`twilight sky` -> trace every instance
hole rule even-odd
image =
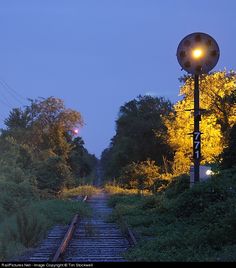
[[[177,62],[176,55],[177,46],[183,37],[193,32],[206,32],[216,39],[221,50],[221,54],[219,62],[214,70],[236,69],[235,51],[236,47],[236,25],[235,20],[236,0],[94,0],[0,0],[0,127],[4,127],[3,120],[8,115],[10,108],[27,105],[27,98],[47,97],[52,96],[64,99],[67,107],[75,109],[81,112],[86,124],[80,133],[84,140],[86,148],[92,153],[99,157],[103,149],[107,147],[115,131],[115,122],[120,106],[140,94],[151,94],[168,98],[173,102],[178,100],[179,84],[178,77],[184,74]]]

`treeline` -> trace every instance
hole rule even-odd
[[[79,112],[66,108],[62,100],[54,97],[29,100],[29,105],[22,108],[13,109],[5,121],[6,128],[1,130],[0,141],[0,260],[7,260],[33,246],[42,238],[50,227],[56,224],[67,224],[75,213],[80,213],[81,217],[89,212],[85,205],[68,200],[64,200],[64,193],[69,189],[87,182],[91,182],[97,160],[95,156],[88,153],[81,138],[76,135],[76,129],[83,127],[83,119]]]
[[[109,147],[103,151],[101,161],[104,172],[104,178],[107,180],[112,180],[121,185],[128,188],[151,189],[155,191],[162,184],[163,180],[172,178],[185,173],[189,173],[192,157],[193,108],[193,96],[194,82],[191,76],[184,76],[179,81],[183,83],[180,90],[181,100],[174,104],[162,97],[140,96],[128,102],[121,106],[116,123],[116,134],[111,140]],[[200,93],[201,123],[200,127],[202,134],[202,164],[216,164],[221,168],[229,168],[236,164],[235,150],[236,96],[236,73],[232,71],[228,72],[224,71],[202,76],[200,82]]]
[[[186,262],[206,261],[223,262],[235,261],[236,242],[236,136],[236,73],[224,71],[202,76],[200,82],[201,129],[202,135],[202,164],[211,165],[215,173],[206,181],[197,183],[190,187],[190,179],[189,172],[192,155],[193,110],[194,106],[193,99],[194,80],[188,76],[181,78],[182,85],[180,92],[182,99],[174,104],[160,97],[141,96],[121,106],[116,125],[116,134],[111,141],[110,146],[102,153],[102,161],[105,179],[113,182],[106,185],[106,190],[113,194],[109,201],[113,209],[112,218],[122,226],[127,223],[137,238],[138,244],[125,254],[128,261],[163,262],[169,261]]]
[[[45,99],[30,100],[30,104],[22,109],[18,108],[12,110],[9,116],[5,121],[6,129],[1,129],[0,142],[0,214],[4,212],[9,213],[11,210],[16,211],[17,206],[19,209],[29,198],[42,197],[50,197],[57,196],[65,188],[72,188],[80,183],[80,178],[88,176],[96,164],[97,159],[94,155],[90,155],[84,147],[84,141],[79,137],[73,137],[73,128],[83,126],[83,122],[80,112],[65,108],[63,101],[53,97]]]

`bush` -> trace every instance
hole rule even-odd
[[[189,189],[189,183],[187,175],[176,178],[170,182],[165,191],[160,192],[156,195],[145,196],[133,195],[120,195],[111,196],[110,203],[114,207],[112,219],[119,222],[126,221],[139,239],[139,244],[130,251],[126,253],[126,258],[131,261],[181,261],[228,261],[235,260],[236,222],[236,169],[231,169],[217,174],[206,182],[199,182]]]
[[[45,232],[46,228],[45,223],[43,223],[42,219],[39,214],[37,214],[33,211],[34,212],[30,211],[30,215],[28,210],[23,209],[22,211],[17,213],[16,218],[16,224],[15,228],[12,228],[8,226],[6,227],[8,231],[9,234],[7,235],[10,239],[14,241],[15,240],[20,242],[23,246],[27,248],[32,247],[37,243]]]
[[[158,207],[160,203],[160,197],[153,196],[149,196],[151,197],[147,197],[146,200],[145,198],[142,204],[142,208],[145,209],[149,209]]]
[[[170,198],[174,198],[178,196],[180,194],[184,192],[188,189],[189,189],[190,184],[190,180],[189,175],[185,174],[186,175],[177,176],[179,177],[174,177],[170,180],[169,181],[168,185],[163,189],[166,196],[166,197]]]
[[[89,197],[93,195],[98,193],[99,191],[99,189],[93,186],[89,185],[85,185],[70,189],[64,189],[61,194],[61,197],[64,198],[69,198],[77,196],[79,196],[83,197],[87,195]]]
[[[234,196],[234,192],[231,190],[233,189],[231,185],[230,180],[225,180],[217,176],[207,181],[195,185],[187,191],[184,192],[177,197],[175,201],[175,206],[174,204],[173,209],[178,217],[183,216],[188,217],[194,213],[200,213],[202,212],[211,205],[216,203],[225,201],[226,199]]]
[[[0,209],[3,213],[8,215],[12,213],[17,211],[28,203],[32,201],[37,199],[37,192],[33,186],[27,181],[23,181],[23,182],[17,184],[17,183],[5,181],[1,181],[0,184]],[[1,218],[0,221],[1,223]]]
[[[82,218],[90,215],[90,211],[87,204],[81,202],[58,200],[45,200],[43,201],[34,202],[26,207],[16,214],[11,216],[4,219],[0,226],[0,248],[0,258],[5,259],[11,258],[14,255],[16,255],[26,248],[34,246],[46,233],[48,229],[57,224],[67,225],[72,219],[75,214],[78,213],[81,219]],[[12,248],[18,248],[20,251],[12,251]]]
[[[133,162],[133,163],[128,165],[122,169],[120,179],[119,179],[122,185],[129,188],[135,188],[139,190],[140,191],[147,189],[149,190],[160,175],[159,172],[159,168],[155,163],[155,161],[148,160],[146,161],[139,162],[137,163]]]
[[[136,189],[125,189],[121,187],[116,185],[106,184],[104,188],[107,193],[110,194],[117,195],[115,194],[129,195],[138,194],[138,190]]]
[[[73,176],[70,170],[70,168],[67,164],[61,157],[55,156],[54,157],[50,157],[43,161],[38,161],[38,162],[34,164],[35,168],[35,174],[37,178],[37,185],[40,190],[42,190],[47,189],[50,194],[55,195],[59,193],[65,187],[69,187],[73,186],[74,180]]]

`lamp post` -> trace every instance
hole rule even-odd
[[[179,44],[177,50],[177,59],[180,65],[184,70],[193,75],[194,79],[194,120],[193,143],[193,150],[194,172],[194,184],[200,180],[200,172],[201,150],[201,134],[199,124],[201,120],[201,112],[199,100],[199,78],[201,74],[206,74],[215,67],[218,61],[220,53],[218,44],[210,35],[203,33],[198,32],[187,35]]]

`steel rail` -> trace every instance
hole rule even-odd
[[[61,243],[52,259],[52,262],[57,262],[62,258],[65,251],[68,246],[69,243],[73,236],[75,230],[79,221],[79,216],[80,215],[76,214],[73,219],[69,226],[69,227]],[[88,196],[86,195],[83,199],[82,201],[85,202],[87,200]]]

